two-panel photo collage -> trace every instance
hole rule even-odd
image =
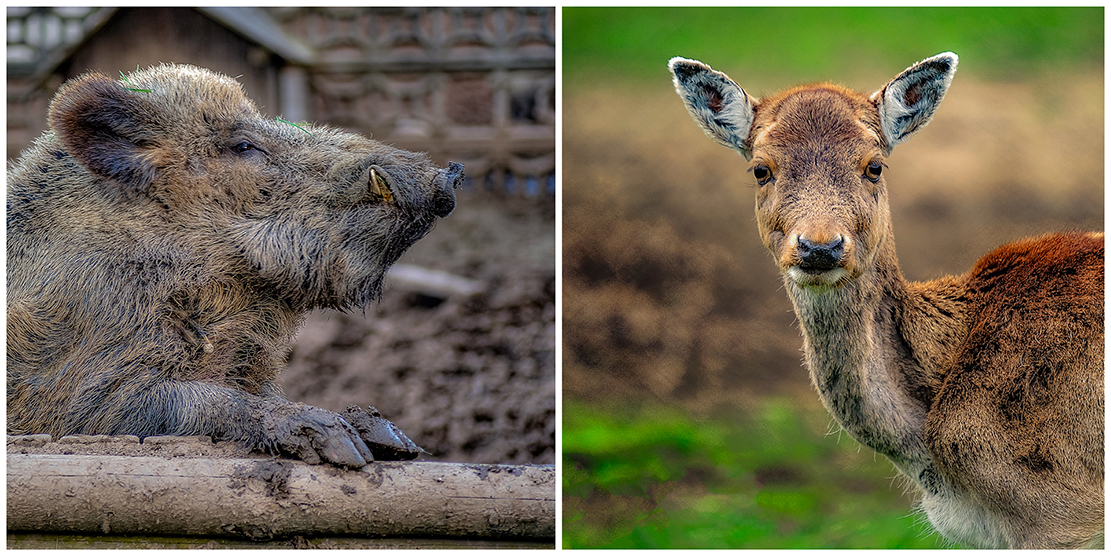
[[[1074,7],[689,7],[528,5],[500,7],[23,7],[7,5],[6,313],[7,549],[672,549],[1100,549],[1104,548],[1105,360],[1105,10],[1102,4]]]

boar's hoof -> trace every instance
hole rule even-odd
[[[369,448],[376,460],[410,460],[415,459],[422,453],[427,453],[406,436],[397,426],[385,418],[373,407],[369,407],[364,411],[360,406],[354,405],[349,407],[340,415],[358,431],[359,435]]]
[[[362,467],[374,459],[372,452],[360,438],[358,432],[336,413],[302,404],[291,404],[286,411],[275,411],[264,418],[263,424],[269,436],[270,447],[281,453],[297,457],[310,464],[325,462],[353,468]]]

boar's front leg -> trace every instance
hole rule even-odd
[[[203,382],[167,380],[155,387],[139,403],[143,409],[132,414],[131,423],[121,423],[120,432],[145,436],[153,434],[206,435],[218,440],[238,441],[250,448],[294,456],[312,464],[324,462],[350,467],[361,467],[374,460],[372,453],[355,429],[336,413],[304,404],[289,401],[279,396],[258,396],[234,389]]]

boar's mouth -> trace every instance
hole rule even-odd
[[[455,190],[459,188],[464,179],[463,164],[450,162],[447,168],[436,171],[431,181],[431,192],[426,195],[414,196],[410,190],[405,188],[404,180],[396,184],[382,168],[375,166],[369,168],[368,194],[375,202],[389,204],[399,209],[377,225],[387,229],[377,228],[377,232],[369,235],[359,234],[360,239],[348,244],[349,253],[361,253],[360,270],[350,275],[352,280],[345,289],[344,299],[348,305],[365,308],[381,298],[388,269],[415,243],[431,231],[437,219],[448,216],[455,208]],[[371,237],[378,238],[376,242],[369,244],[362,242]]]
[[[373,303],[381,299],[388,270],[412,245],[426,235],[433,228],[434,220],[407,221],[398,218],[393,224],[386,243],[375,248],[368,248],[362,253],[369,258],[361,263],[370,267],[369,272],[361,272],[351,277],[355,280],[348,287],[345,297],[347,306],[359,307],[364,310]],[[346,309],[340,305],[332,308]]]

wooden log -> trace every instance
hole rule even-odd
[[[413,536],[553,539],[555,535],[555,474],[553,466],[486,465],[428,462],[375,462],[357,471],[281,459],[221,458],[181,458],[32,454],[8,454],[7,524],[9,531],[68,531],[77,533],[228,536],[261,539],[294,536]]]
[[[191,550],[266,549],[332,550],[337,549],[380,550],[462,550],[501,550],[514,549],[518,550],[555,549],[554,539],[520,539],[457,537],[308,537],[297,536],[262,541],[243,538],[182,536],[178,537],[141,535],[85,535],[67,532],[59,533],[8,532],[6,546],[7,550],[77,550],[81,549],[154,550],[183,549]]]

